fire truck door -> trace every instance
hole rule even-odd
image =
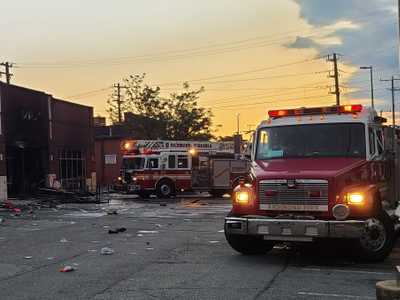
[[[213,177],[213,187],[220,187],[229,188],[230,186],[230,165],[231,161],[230,160],[220,159],[214,159],[213,162],[212,179]]]
[[[194,157],[193,156],[192,163],[192,187],[195,188],[209,188],[210,186],[210,160],[208,156],[198,155],[200,156]]]

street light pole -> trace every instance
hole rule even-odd
[[[373,75],[373,66],[363,66],[359,68],[362,70],[369,70],[370,72],[370,81],[371,97],[371,106],[373,110],[374,108],[374,92]]]

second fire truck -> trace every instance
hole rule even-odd
[[[239,157],[233,153],[233,143],[227,143],[187,141],[147,140],[130,140],[123,143],[122,148],[124,152],[119,181],[120,186],[128,192],[137,193],[144,197],[154,193],[161,198],[167,198],[184,191],[207,191],[215,196],[219,196],[227,192],[231,192],[233,187],[247,175],[249,163],[243,156]]]

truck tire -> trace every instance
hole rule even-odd
[[[383,261],[390,253],[393,247],[395,239],[395,234],[394,225],[387,213],[382,211],[375,217],[368,220],[368,222],[371,224],[363,230],[362,235],[356,242],[355,255],[366,261],[375,262]]]
[[[244,255],[260,255],[265,254],[271,250],[275,247],[273,242],[263,240],[262,236],[252,236],[246,235],[228,234],[225,229],[225,236],[227,241],[232,248],[238,252]]]
[[[164,179],[165,180],[161,180],[157,185],[156,189],[156,193],[158,198],[169,198],[175,195],[175,187],[172,181]]]

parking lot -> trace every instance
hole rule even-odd
[[[278,244],[270,254],[262,256],[243,256],[231,249],[224,239],[223,220],[230,208],[230,199],[215,199],[203,197],[181,198],[169,201],[130,199],[114,197],[109,204],[70,204],[44,208],[30,212],[23,210],[20,216],[14,216],[4,209],[0,214],[4,221],[0,226],[0,299],[7,299],[374,299],[376,281],[394,278],[394,266],[399,262],[400,252],[397,247],[384,263],[368,264],[357,262],[343,253],[332,251],[332,247],[302,250]],[[101,251],[105,246],[115,251],[110,255],[102,255]],[[59,270],[69,265],[75,270],[64,273]],[[113,235],[108,231],[120,228],[127,230]]]

